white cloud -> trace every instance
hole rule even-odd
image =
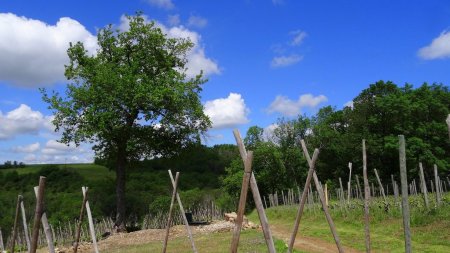
[[[56,25],[50,25],[41,21],[17,16],[11,13],[0,13],[0,81],[10,82],[16,85],[27,87],[36,87],[53,84],[56,82],[65,80],[64,73],[64,64],[68,64],[68,57],[66,52],[70,42],[76,42],[81,41],[90,52],[95,52],[97,47],[97,41],[96,36],[92,35],[86,28],[77,21],[67,17],[60,18]]]
[[[418,55],[419,57],[426,60],[431,60],[441,58],[446,58],[450,57],[450,31],[443,31],[440,35],[431,42],[431,44],[420,49],[419,48]]]
[[[194,47],[188,52],[187,57],[188,61],[186,65],[187,70],[186,73],[188,78],[194,77],[198,74],[203,70],[204,76],[208,76],[214,74],[220,74],[221,72],[217,63],[213,59],[209,58],[205,55],[204,48],[201,43],[201,35],[194,31],[188,29],[181,25],[170,27],[166,27],[163,23],[156,22],[156,24],[168,37],[175,38],[184,38],[189,40],[194,43]],[[122,15],[121,19],[121,23],[118,29],[125,30],[129,29],[129,23],[126,17]],[[143,18],[148,19],[147,16]]]
[[[264,128],[263,133],[263,137],[265,141],[270,141],[274,142],[274,132],[277,127],[278,129],[278,124],[274,123]]]
[[[68,145],[58,142],[55,140],[48,140],[44,148],[42,149],[42,153],[45,154],[50,155],[63,154],[71,151],[75,151],[77,148],[74,144]],[[81,152],[84,150],[80,149],[77,151]]]
[[[249,121],[247,117],[250,111],[245,104],[244,100],[240,94],[234,93],[230,93],[227,98],[221,98],[205,102],[204,111],[207,116],[209,116],[212,122],[212,128],[215,129],[234,127],[234,126],[248,123]]]
[[[299,97],[299,99],[295,101],[291,100],[285,96],[278,95],[275,99],[270,105],[268,109],[268,113],[272,113],[276,112],[286,116],[295,116],[299,114],[303,108],[314,108],[319,104],[327,101],[327,97],[323,95],[315,96],[311,94],[304,94]]]
[[[37,142],[35,143],[24,146],[20,146],[14,147],[12,149],[13,152],[18,153],[32,153],[38,151],[40,147],[40,144]]]
[[[148,3],[153,6],[164,9],[169,10],[174,8],[175,6],[172,2],[171,0],[147,0]]]
[[[168,15],[168,17],[167,21],[170,26],[175,26],[179,25],[180,21],[180,19],[179,15]]]
[[[293,55],[285,56],[274,57],[272,60],[271,65],[271,67],[276,68],[280,67],[284,67],[292,65],[297,63],[303,59],[303,56],[302,56],[294,54]]]
[[[307,33],[303,31],[298,30],[296,31],[291,32],[292,35],[294,35],[294,37],[291,42],[290,45],[294,46],[298,46],[302,44],[303,40],[307,37]]]
[[[37,134],[40,130],[44,129],[53,132],[54,128],[51,124],[52,116],[43,116],[41,112],[37,111],[33,111],[28,105],[22,104],[19,107],[9,112],[4,116],[0,110],[0,140],[5,139],[9,139],[13,138],[18,135],[25,134]]]
[[[354,106],[354,102],[351,100],[347,102],[344,104],[344,107],[350,107],[352,110]]]
[[[203,17],[191,15],[188,20],[188,24],[187,25],[191,27],[202,28],[206,26],[208,22],[207,19],[203,18]]]

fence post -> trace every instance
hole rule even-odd
[[[167,244],[169,235],[170,227],[172,219],[171,219],[173,207],[177,190],[178,183],[179,177],[179,172],[177,172],[175,177],[175,181],[173,185],[173,190],[170,207],[169,210],[168,219],[167,221],[166,232],[163,247],[163,251],[161,252],[165,253],[167,249]]]
[[[386,208],[390,208],[388,206],[388,204],[384,190],[384,188],[382,184],[376,169],[374,169],[375,174],[380,188],[381,190],[382,195],[385,203]]]
[[[435,164],[434,163],[434,168],[435,184],[436,200],[436,205],[439,206],[440,206],[441,202],[441,197],[440,193],[439,180],[440,182],[438,175],[437,169],[437,165]]]
[[[349,171],[349,178],[347,187],[348,189],[347,188],[348,192],[348,196],[347,201],[348,199],[348,204],[350,204],[351,190],[351,181],[352,167],[352,163],[350,162],[348,163]]]
[[[39,236],[39,229],[43,212],[43,202],[45,190],[45,186],[46,178],[42,176],[41,176],[39,181],[39,185],[37,191],[35,189],[35,193],[37,192],[36,197],[37,201],[35,210],[34,221],[32,237],[30,252],[35,253],[37,249]]]
[[[364,199],[365,229],[365,240],[366,252],[370,252],[371,250],[370,233],[370,223],[369,208],[370,194],[370,190],[367,175],[367,161],[366,150],[365,139],[362,140],[363,163],[363,169],[364,191]]]
[[[47,243],[49,250],[50,253],[54,253],[55,251],[53,243],[52,235],[50,230],[50,226],[49,226],[47,217],[45,212],[43,212],[41,216],[41,219],[43,227],[44,232],[46,237]],[[34,190],[35,194],[37,200],[38,198],[38,186],[34,187]]]
[[[402,208],[404,228],[405,242],[405,253],[411,253],[411,245],[410,222],[410,214],[408,198],[408,190],[406,162],[405,140],[403,135],[399,135],[399,152],[400,170],[401,182],[402,204]]]
[[[27,222],[25,210],[23,202],[23,197],[20,202],[20,206],[22,215],[22,220],[24,231],[25,238],[27,245],[27,247],[28,253],[31,247],[30,238],[29,236]]]
[[[422,192],[424,196],[424,200],[427,210],[429,210],[429,203],[427,193],[427,189],[425,180],[424,175],[422,163],[420,161],[419,166],[419,170],[420,168],[419,174],[421,182],[421,186]]]
[[[11,243],[11,247],[10,249],[11,253],[14,253],[15,243],[17,236],[18,223],[20,208],[20,203],[22,200],[22,195],[18,195],[16,207],[15,217],[14,221],[13,234]]]
[[[81,228],[84,215],[84,211],[86,204],[88,194],[88,190],[87,188],[84,195],[83,193],[83,199],[81,208],[79,218],[78,224],[75,241],[73,246],[74,248],[74,253],[77,253],[79,241],[80,240]]]
[[[85,206],[88,218],[89,228],[89,229],[91,236],[92,242],[94,247],[94,251],[97,253],[99,252],[98,249],[94,225],[91,211],[90,207],[89,202],[87,199],[86,202]],[[88,189],[88,187],[82,187],[83,198],[87,193]]]
[[[4,247],[3,238],[1,230],[1,226],[0,228],[0,249],[2,253],[4,252],[2,251],[5,251]]]

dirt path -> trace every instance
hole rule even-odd
[[[301,250],[309,252],[322,253],[331,253],[338,252],[337,248],[335,243],[330,243],[326,241],[322,240],[318,238],[302,236],[297,235],[294,245],[295,249]],[[287,230],[283,227],[271,224],[270,228],[271,228],[273,236],[277,238],[282,239],[288,245],[290,238],[292,232]],[[352,248],[344,247],[345,252],[352,253],[356,253],[361,252]]]

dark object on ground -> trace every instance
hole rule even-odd
[[[193,221],[193,216],[191,212],[186,212],[185,215],[189,225],[195,226],[198,225],[207,225],[210,223],[207,221]]]

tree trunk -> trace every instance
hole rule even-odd
[[[117,156],[116,177],[116,217],[115,225],[114,226],[117,232],[126,232],[126,226],[125,228],[126,220],[126,208],[125,195],[126,165],[126,157],[125,148],[119,147]]]

